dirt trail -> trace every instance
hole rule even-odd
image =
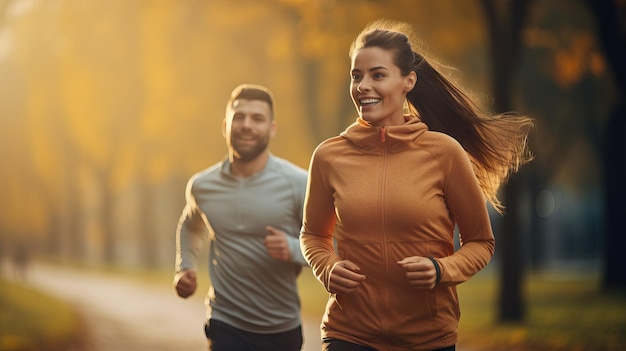
[[[123,350],[146,351],[199,351],[206,350],[206,342],[203,334],[204,306],[201,298],[185,300],[176,297],[172,289],[168,287],[155,287],[133,282],[126,279],[90,274],[84,272],[40,264],[33,264],[28,273],[28,281],[35,287],[70,302],[79,308],[86,320],[89,337],[88,343],[91,347],[89,351],[116,351]],[[318,351],[322,348],[319,339],[318,321],[304,319],[304,333],[305,343],[303,351]]]

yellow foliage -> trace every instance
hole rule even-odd
[[[12,150],[11,156],[3,156],[3,164],[11,163],[12,171],[0,173],[0,194],[12,194],[0,212],[0,229],[22,227],[24,231],[44,232],[50,218],[56,218],[64,225],[77,220],[83,228],[92,228],[103,206],[121,207],[118,202],[132,195],[138,183],[156,192],[171,193],[170,189],[161,189],[162,184],[173,184],[222,159],[226,152],[220,126],[229,92],[238,84],[246,82],[268,85],[275,93],[278,133],[271,145],[272,152],[306,168],[313,148],[325,138],[336,135],[357,117],[349,95],[349,44],[366,23],[381,17],[413,23],[426,49],[446,63],[459,68],[472,91],[487,80],[485,32],[478,4],[473,1],[400,0],[388,2],[348,0],[309,1],[298,0],[134,1],[94,0],[57,2],[13,1],[2,24],[0,72],[12,71],[11,79],[0,79],[1,91],[11,91],[11,97],[0,108],[4,136],[14,134],[24,140],[2,140],[1,151]],[[574,83],[586,72],[601,73],[606,67],[591,38],[583,36],[555,56],[555,79],[566,86]],[[14,123],[5,123],[9,111],[20,111]],[[110,192],[112,204],[99,203],[104,192]],[[170,200],[155,196],[160,202],[169,204]]]
[[[570,46],[556,49],[554,56],[554,73],[555,79],[560,86],[564,88],[570,87],[581,80],[587,74],[599,75],[604,73],[605,69],[605,65],[603,57],[597,50],[595,38],[589,33],[577,33],[574,37]]]

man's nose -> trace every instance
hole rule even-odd
[[[241,128],[250,128],[252,124],[252,122],[251,117],[247,116],[245,116],[242,120],[241,126],[243,127]]]

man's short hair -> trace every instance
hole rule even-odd
[[[232,91],[230,99],[228,100],[227,107],[231,108],[234,101],[238,99],[253,100],[259,100],[267,102],[269,105],[271,111],[273,115],[273,95],[271,91],[267,88],[263,86],[259,85],[251,84],[241,84]]]

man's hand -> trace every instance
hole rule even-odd
[[[292,256],[289,248],[289,244],[287,239],[287,235],[282,231],[278,230],[271,226],[267,226],[266,229],[268,231],[268,235],[265,237],[264,244],[266,248],[269,255],[275,259],[288,262],[291,261]]]
[[[197,287],[197,276],[195,271],[188,270],[184,270],[177,273],[174,278],[174,286],[177,293],[181,298],[186,298],[192,295],[195,291]]]
[[[348,260],[343,260],[335,264],[331,270],[329,278],[329,292],[334,293],[351,293],[366,279],[365,275],[359,273],[360,269],[356,264]]]
[[[433,263],[429,258],[417,256],[405,258],[397,262],[406,272],[406,276],[409,283],[412,286],[419,289],[433,289],[436,283],[437,275],[436,269]]]

